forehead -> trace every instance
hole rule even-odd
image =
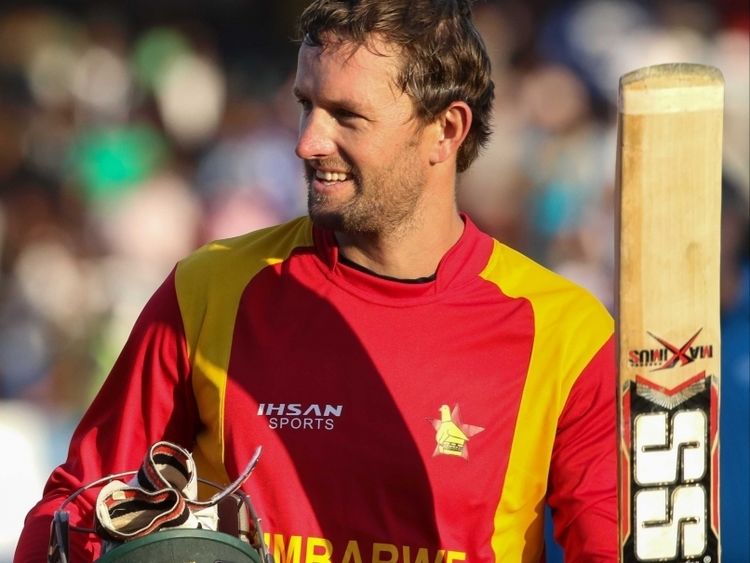
[[[313,46],[303,43],[299,49],[297,72],[295,79],[295,89],[310,95],[330,90],[355,94],[364,102],[385,96],[394,99],[398,98],[402,93],[396,84],[396,78],[400,68],[401,58],[395,47],[373,39],[367,46],[341,40],[330,40],[323,46]]]

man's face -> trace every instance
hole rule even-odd
[[[352,233],[384,233],[409,223],[424,191],[429,160],[419,121],[414,115],[412,99],[396,86],[394,81],[400,60],[394,51],[381,43],[374,42],[376,54],[366,47],[357,47],[349,43],[332,43],[324,48],[304,45],[300,48],[294,92],[301,106],[300,128],[296,152],[304,161],[308,187],[308,205],[311,219],[331,229]]]

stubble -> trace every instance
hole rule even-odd
[[[355,192],[347,201],[338,202],[324,194],[315,193],[310,186],[315,171],[309,165],[305,166],[308,185],[308,211],[311,218],[316,224],[332,230],[349,234],[375,236],[385,234],[393,235],[407,231],[417,218],[419,203],[425,191],[425,179],[423,171],[416,157],[415,142],[409,141],[394,162],[374,170],[364,177],[360,170],[349,167]]]

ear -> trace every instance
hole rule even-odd
[[[454,101],[440,114],[436,120],[438,136],[430,155],[430,164],[436,164],[445,162],[452,158],[455,159],[458,150],[468,134],[472,121],[472,111],[464,101]]]

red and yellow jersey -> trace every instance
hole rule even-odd
[[[264,447],[260,463],[245,487],[262,519],[269,549],[277,563],[369,562],[448,563],[459,561],[540,561],[543,557],[543,506],[546,499],[554,514],[556,535],[570,561],[616,561],[615,379],[611,316],[590,294],[478,231],[467,218],[463,237],[443,258],[432,282],[406,283],[377,277],[341,263],[333,236],[304,219],[206,246],[180,263],[146,306],[111,374],[74,435],[68,461],[52,474],[41,503],[30,513],[15,561],[40,561],[46,547],[50,513],[76,488],[106,474],[137,468],[149,443],[162,439],[173,440],[193,450],[202,478],[225,483],[238,475],[258,444]],[[96,543],[75,541],[76,563],[95,557]],[[70,519],[90,518],[90,497],[80,497],[81,510]]]

